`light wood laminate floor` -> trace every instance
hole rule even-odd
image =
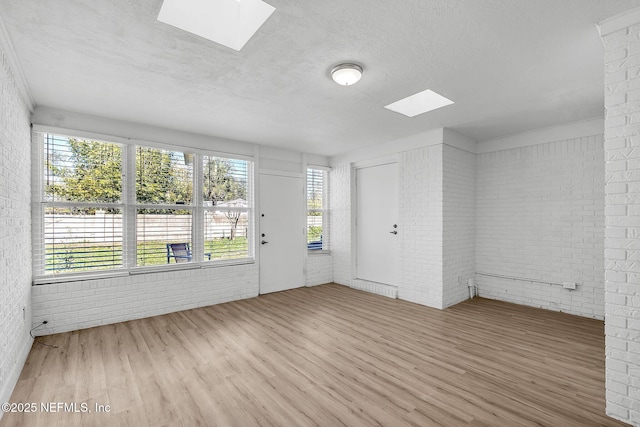
[[[600,321],[478,298],[441,311],[332,284],[265,295],[257,298],[39,338],[57,349],[34,344],[12,397],[11,402],[54,402],[86,404],[91,413],[6,413],[0,426],[259,426],[521,426],[569,426],[622,425],[604,414],[604,331]],[[110,405],[110,413],[95,413],[95,404]]]

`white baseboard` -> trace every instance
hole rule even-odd
[[[396,286],[389,285],[358,279],[353,279],[351,282],[350,287],[360,290],[395,299],[397,299],[398,291]]]
[[[10,402],[11,396],[26,362],[34,340],[28,339],[19,355],[18,359],[12,370],[7,378],[3,388],[0,392],[0,403]],[[0,411],[0,421],[2,418],[4,412]]]

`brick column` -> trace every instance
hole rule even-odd
[[[605,48],[605,187],[605,323],[606,345],[606,409],[609,416],[637,425],[640,424],[640,8],[602,22],[599,27]]]

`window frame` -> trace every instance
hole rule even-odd
[[[133,141],[129,139],[44,127],[39,127],[32,130],[32,204],[33,284],[40,284],[113,277],[165,271],[204,268],[255,263],[255,158],[250,156],[184,147],[146,141]],[[65,207],[75,206],[116,208],[122,211],[122,265],[115,268],[53,273],[46,271],[44,212],[47,207]],[[120,144],[122,154],[122,189],[121,200],[117,203],[50,201],[46,195],[44,146],[48,134],[65,138],[75,138],[91,141]],[[246,162],[246,206],[239,209],[246,213],[247,223],[247,257],[206,260],[204,248],[204,218],[206,210],[211,210],[211,206],[205,206],[202,192],[204,179],[202,161],[204,157]],[[193,154],[192,185],[192,197],[191,204],[165,203],[160,204],[138,203],[136,196],[136,151],[140,147]],[[183,263],[137,266],[137,213],[139,209],[166,209],[189,210],[191,214],[191,239],[192,261]]]
[[[305,180],[305,195],[306,202],[305,211],[307,219],[307,226],[305,227],[306,239],[308,243],[308,220],[310,212],[320,212],[322,215],[322,249],[312,249],[307,246],[307,253],[312,255],[315,254],[326,254],[330,253],[329,226],[330,223],[329,218],[330,213],[329,206],[329,176],[330,168],[325,166],[318,166],[309,164],[306,169]],[[310,170],[320,171],[322,174],[322,208],[309,208],[308,201],[309,173]]]

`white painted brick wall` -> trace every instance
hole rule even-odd
[[[306,262],[306,281],[305,283],[307,287],[319,285],[333,282],[333,256],[330,254],[308,254]]]
[[[550,282],[577,281],[578,289],[574,291],[564,290],[561,286],[476,275],[480,296],[601,319],[604,315],[603,256],[604,224],[604,170],[602,135],[542,144],[477,155],[477,205],[476,272]]]
[[[10,67],[5,53],[0,47],[0,403],[8,401],[31,344],[29,333],[31,326],[31,247],[30,220],[31,214],[30,201],[30,142],[29,111],[19,92],[13,72]],[[23,316],[23,306],[26,310]]]
[[[398,208],[399,274],[397,294],[398,298],[440,309],[468,298],[467,277],[473,277],[475,264],[475,155],[443,144],[437,144],[404,152],[398,154]],[[335,282],[390,297],[397,295],[395,289],[368,282],[352,279],[351,204],[352,174],[349,164],[332,169],[331,182],[331,237]],[[446,205],[449,213],[447,219],[443,216]],[[445,172],[442,168],[446,165],[449,170]]]
[[[475,243],[476,235],[475,224],[476,218],[475,207],[476,185],[476,158],[475,154],[444,144],[443,153],[443,238],[443,306],[448,307],[463,301],[469,298],[469,290],[467,284],[467,279],[475,277]]]
[[[32,293],[34,324],[38,324],[44,320],[48,320],[48,326],[36,329],[37,335],[43,335],[64,332],[157,315],[257,296],[259,291],[259,269],[256,263],[247,265],[230,266],[134,275],[104,279],[99,279],[34,286]]]
[[[352,174],[352,169],[350,164],[345,164],[332,168],[329,179],[330,185],[330,242],[333,259],[333,281],[343,285],[350,286],[352,277],[351,234],[352,233],[351,212],[351,204],[352,196],[351,192]]]
[[[606,383],[607,415],[640,426],[640,320],[640,238],[640,23],[603,36],[605,47],[605,143],[605,208],[606,214],[605,247],[605,315],[606,351]]]
[[[399,211],[399,271],[398,298],[437,308],[443,308],[443,157],[443,145],[440,144],[400,153],[398,157],[399,181],[398,207]]]

